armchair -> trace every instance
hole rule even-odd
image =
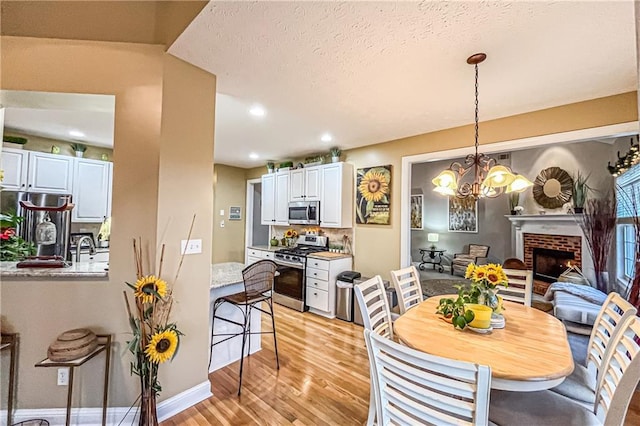
[[[479,259],[486,258],[488,254],[490,247],[483,245],[469,244],[468,248],[468,252],[464,253],[456,253],[453,258],[451,262],[451,275],[454,275],[454,271],[456,272],[460,272],[464,275],[465,270],[470,263],[478,264]]]

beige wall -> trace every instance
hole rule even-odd
[[[81,93],[112,94],[116,96],[112,230],[109,279],[101,281],[3,281],[0,286],[2,327],[20,333],[20,359],[18,377],[17,409],[64,407],[66,388],[56,386],[55,371],[35,369],[33,365],[45,355],[47,346],[61,331],[82,326],[115,334],[109,402],[110,406],[130,406],[138,393],[136,378],[129,375],[129,356],[123,348],[129,336],[122,295],[126,281],[131,281],[135,275],[130,238],[140,236],[149,255],[144,264],[153,265],[157,242],[164,235],[169,244],[165,269],[167,278],[172,278],[177,240],[185,237],[191,215],[197,212],[198,220],[194,236],[203,240],[204,254],[186,258],[182,277],[176,291],[178,299],[174,317],[185,334],[184,349],[173,364],[161,366],[162,400],[206,380],[206,330],[208,322],[208,290],[211,231],[210,223],[213,150],[213,114],[215,79],[200,70],[166,56],[162,46],[10,37],[2,37],[2,89]],[[81,406],[98,406],[101,367],[83,369],[76,391]],[[189,140],[189,150],[171,145]]]
[[[213,221],[213,248],[212,263],[227,262],[244,262],[245,250],[246,199],[246,170],[226,165],[216,164],[214,168],[214,198]],[[229,220],[229,206],[241,207],[241,221]],[[224,228],[220,227],[220,222],[224,220]],[[224,210],[224,216],[220,216],[220,210]]]
[[[5,129],[4,134],[7,135],[24,137],[28,139],[27,143],[23,145],[23,149],[33,151],[51,153],[51,148],[54,145],[60,148],[60,155],[71,156],[75,156],[75,153],[71,147],[71,142],[27,134],[20,132],[13,131],[9,129]],[[106,154],[109,162],[113,159],[113,149],[88,145],[83,157],[84,158],[102,160],[102,154]]]

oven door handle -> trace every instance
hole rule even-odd
[[[305,267],[304,264],[298,263],[292,263],[284,261],[279,259],[274,259],[275,263],[279,266],[285,266],[297,269],[301,269],[302,271]]]

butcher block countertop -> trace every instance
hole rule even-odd
[[[307,257],[325,260],[332,260],[350,258],[353,256],[351,254],[341,253],[330,252],[326,251],[328,252],[320,252],[311,254],[307,256]]]

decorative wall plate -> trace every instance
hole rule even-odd
[[[560,208],[571,199],[573,188],[573,180],[569,174],[564,170],[558,167],[550,167],[541,171],[534,181],[534,185],[532,190],[535,201],[543,207],[551,209]]]

